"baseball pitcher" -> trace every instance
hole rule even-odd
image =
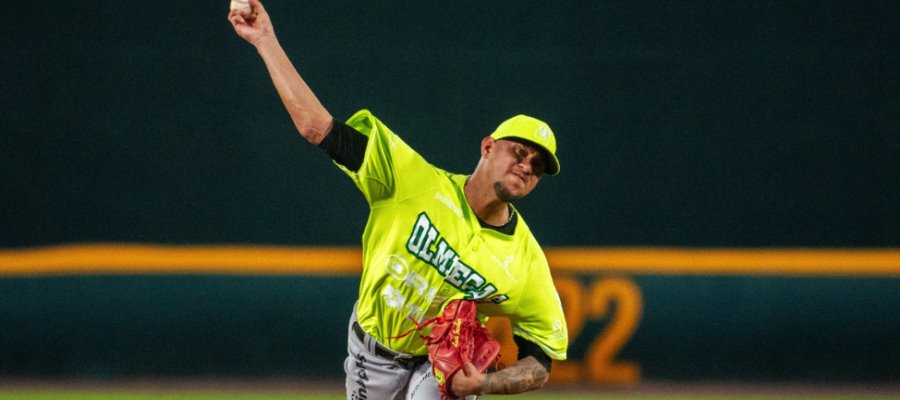
[[[469,398],[488,393],[513,394],[541,388],[548,379],[552,360],[565,360],[568,336],[563,312],[545,256],[513,202],[532,192],[542,176],[559,173],[555,136],[546,123],[520,114],[503,122],[480,142],[480,160],[470,175],[451,173],[430,164],[370,111],[361,110],[344,122],[335,121],[296,71],[276,38],[269,16],[259,0],[249,0],[249,9],[235,8],[227,16],[238,35],[254,45],[265,64],[276,89],[301,136],[324,150],[362,193],[371,209],[362,240],[363,266],[359,295],[348,322],[348,355],[344,363],[347,399],[432,399]],[[498,370],[496,365],[498,346],[482,325],[491,316],[509,317],[518,349],[518,362]]]

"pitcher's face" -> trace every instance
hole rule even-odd
[[[544,154],[535,146],[526,141],[486,138],[482,145],[483,158],[485,158],[494,190],[499,199],[505,202],[513,202],[523,197],[532,191],[544,173],[546,163]]]

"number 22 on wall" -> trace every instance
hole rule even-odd
[[[633,281],[623,278],[604,278],[594,281],[585,288],[577,279],[566,277],[558,277],[554,280],[562,302],[566,317],[570,345],[578,339],[586,322],[594,320],[605,320],[606,324],[599,334],[592,338],[582,361],[570,360],[554,363],[551,373],[551,382],[573,382],[584,381],[607,384],[637,384],[640,380],[640,367],[638,363],[616,360],[618,353],[629,340],[639,324],[642,313],[642,298],[640,290]],[[504,363],[510,364],[515,362],[516,347],[512,339],[508,321],[500,322],[493,318],[488,325],[494,337],[499,339],[503,345],[502,351]]]

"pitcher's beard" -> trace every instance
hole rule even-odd
[[[518,195],[518,196],[511,193],[507,187],[500,181],[495,181],[493,187],[495,193],[501,201],[508,203],[512,203],[518,200],[524,196]]]

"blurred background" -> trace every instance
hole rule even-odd
[[[340,120],[367,107],[432,163],[454,172],[469,173],[478,161],[478,142],[506,118],[522,112],[546,120],[557,135],[562,168],[517,205],[551,259],[573,332],[569,357],[554,373],[557,382],[639,385],[648,382],[774,382],[876,384],[900,383],[900,50],[900,5],[897,1],[663,2],[637,1],[553,2],[304,2],[271,0],[266,3],[282,45],[325,106]],[[312,273],[307,259],[288,271],[258,273],[254,263],[226,272],[214,256],[193,261],[198,270],[177,272],[175,250],[214,246],[297,250],[326,247],[336,256],[357,250],[368,212],[363,197],[322,151],[299,138],[253,48],[235,35],[226,18],[228,2],[44,1],[10,5],[1,35],[0,130],[0,378],[128,379],[136,377],[342,379],[346,321],[356,293],[358,265],[348,265],[332,274]],[[137,273],[105,258],[93,268],[83,246],[104,254],[122,244],[156,246],[162,256],[143,260]],[[775,258],[755,272],[756,250]],[[616,265],[619,252],[636,257],[637,263]],[[678,263],[655,252],[679,248]]]

